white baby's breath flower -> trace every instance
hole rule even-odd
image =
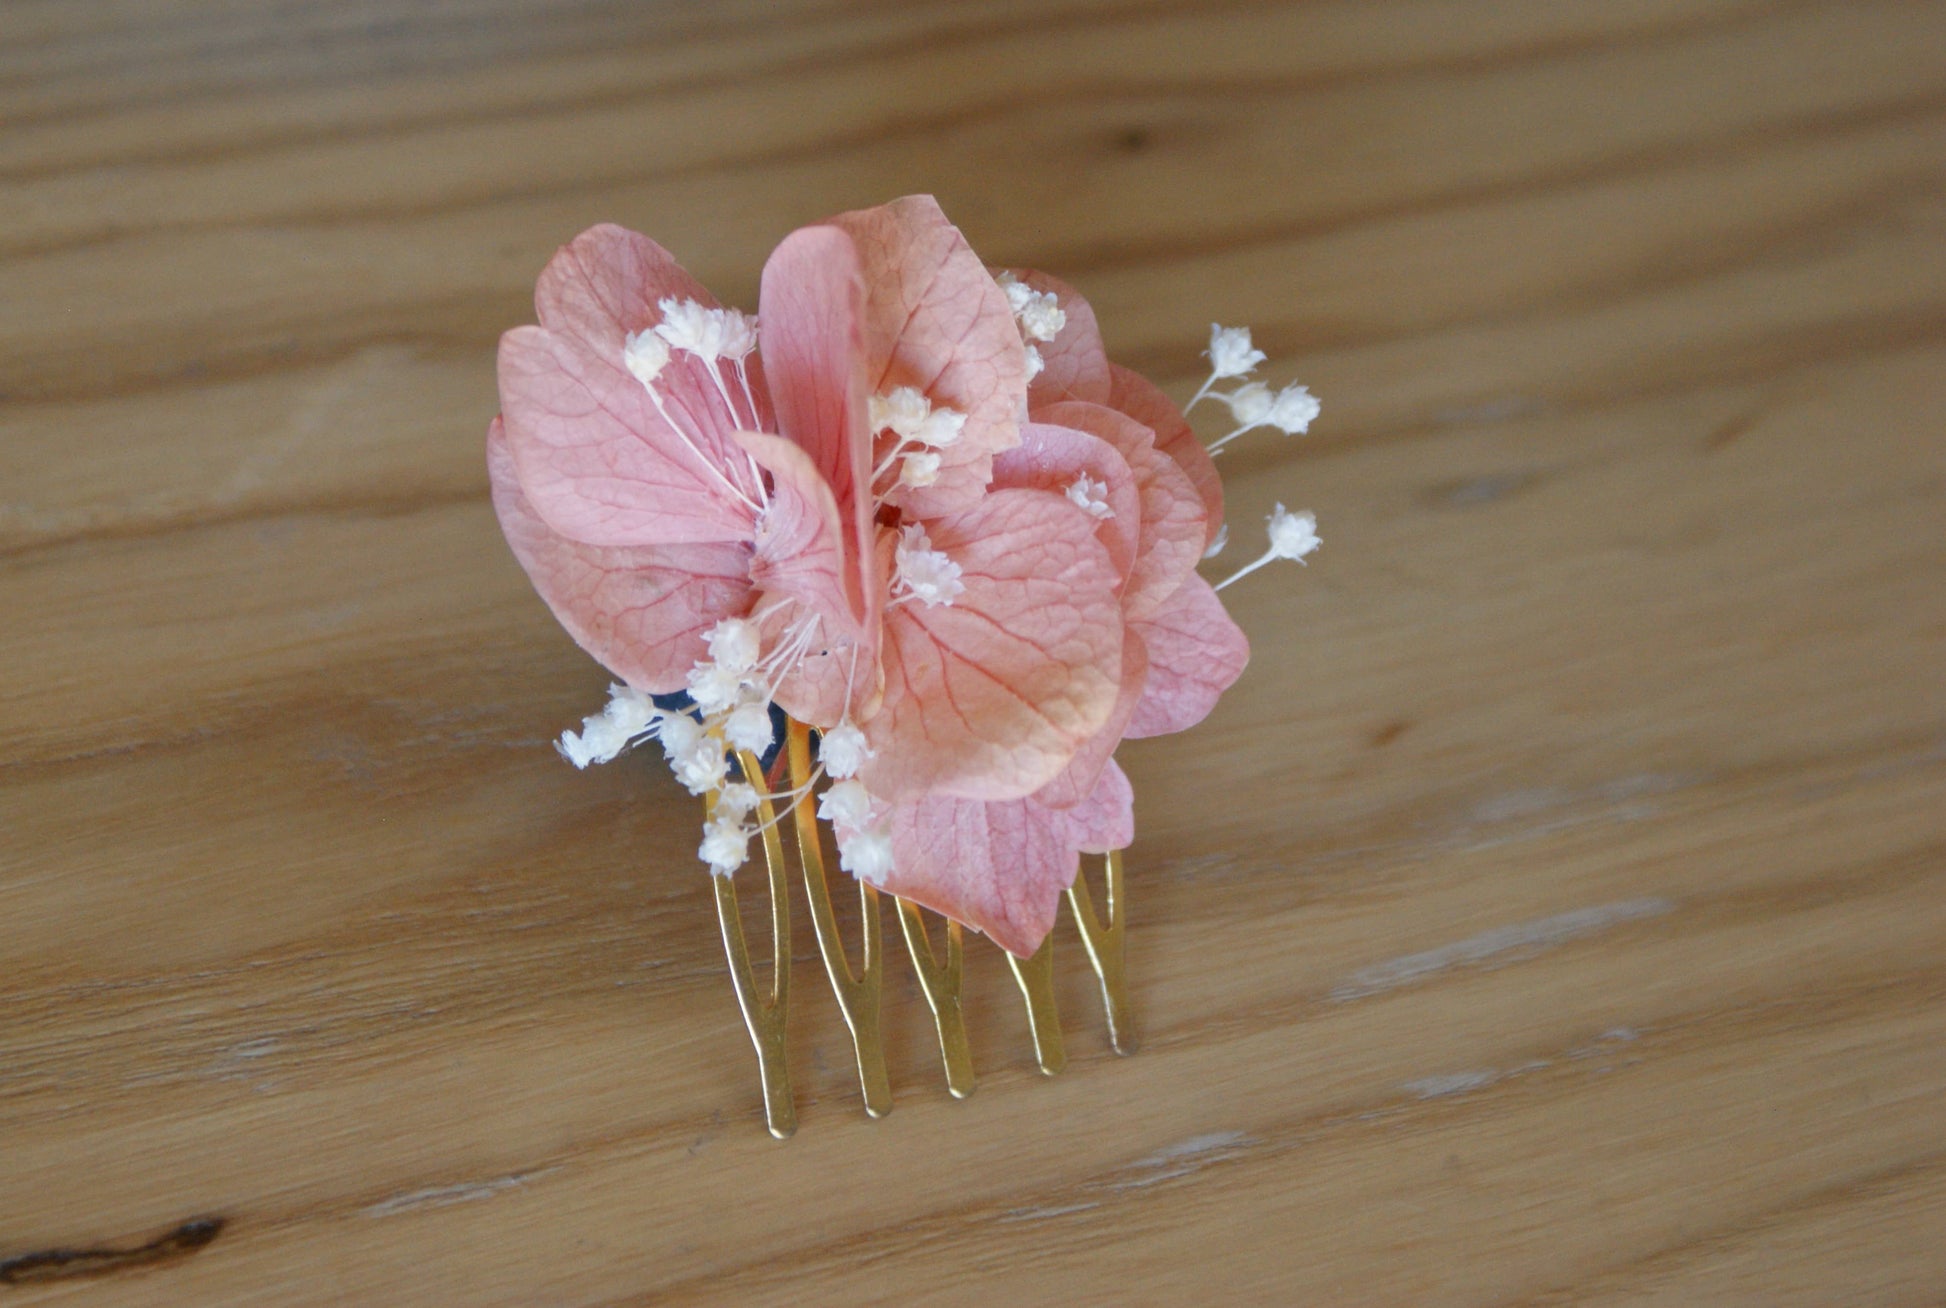
[[[1211,360],[1214,379],[1245,377],[1268,357],[1253,346],[1250,329],[1246,327],[1228,327],[1212,324],[1210,342],[1206,355]]]
[[[1099,520],[1111,519],[1115,514],[1107,499],[1107,482],[1094,479],[1084,472],[1065,489],[1066,498]]]
[[[847,779],[855,776],[866,760],[874,755],[867,745],[863,731],[847,720],[823,733],[819,750],[819,760],[828,775],[836,779]]]
[[[729,815],[735,820],[740,822],[756,809],[760,801],[760,795],[754,787],[744,782],[735,782],[724,785],[718,793],[716,801],[716,814]]]
[[[1321,411],[1321,404],[1303,385],[1293,384],[1284,388],[1278,393],[1267,417],[1268,422],[1288,435],[1305,433]]]
[[[1235,420],[1246,429],[1261,425],[1269,419],[1275,407],[1276,399],[1269,387],[1261,382],[1250,382],[1228,393],[1219,393],[1218,397],[1229,407]]]
[[[923,524],[911,524],[902,529],[901,539],[895,550],[895,589],[928,605],[950,605],[966,589],[961,579],[961,567],[944,553],[933,548]]]
[[[741,674],[714,661],[697,661],[686,677],[687,690],[698,708],[707,718],[728,710],[738,702],[743,684]]]
[[[829,788],[820,799],[817,812],[819,817],[831,822],[836,828],[861,829],[869,822],[873,802],[863,783],[852,778],[838,782]]]
[[[841,868],[861,880],[880,887],[895,866],[891,840],[888,834],[878,830],[840,829],[838,835]]]
[[[720,812],[704,824],[704,837],[699,849],[699,857],[709,866],[712,873],[721,876],[731,875],[747,861],[749,841],[754,832],[741,818]]]
[[[1279,502],[1267,520],[1271,551],[1280,559],[1300,560],[1317,549],[1321,542],[1316,530],[1317,523],[1314,514],[1308,511],[1292,513]]]
[[[680,757],[672,760],[672,769],[678,782],[695,795],[702,795],[721,786],[728,773],[727,759],[721,739],[705,735],[699,739]]]
[[[901,461],[899,482],[903,486],[915,488],[929,487],[937,482],[943,458],[939,454],[915,451],[904,455]]]
[[[757,623],[747,618],[725,618],[716,623],[707,637],[709,654],[715,663],[733,673],[740,674],[746,673],[754,667],[761,653],[761,637]]]
[[[1213,589],[1220,591],[1253,572],[1276,560],[1292,560],[1300,562],[1319,547],[1321,542],[1316,530],[1316,517],[1308,511],[1292,512],[1279,502],[1267,519],[1269,546],[1265,553],[1216,585]]]
[[[668,342],[653,329],[627,334],[624,350],[624,362],[630,373],[646,387],[652,387],[670,360],[670,348]]]
[[[774,743],[775,733],[768,703],[760,702],[745,702],[738,705],[728,716],[723,727],[724,737],[732,747],[761,755]]]
[[[657,304],[664,317],[653,329],[671,348],[684,350],[708,362],[724,358],[739,362],[756,347],[756,321],[736,309],[709,308],[696,301],[666,297]]]

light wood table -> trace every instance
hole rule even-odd
[[[9,0],[0,15],[0,1303],[195,1305],[649,1303],[1940,1304],[1946,1288],[1946,5],[1693,0],[1172,4],[1140,0],[731,0],[727,3]],[[763,254],[795,224],[918,189],[934,191],[987,260],[1049,268],[1091,296],[1116,354],[1186,396],[1210,321],[1241,322],[1326,404],[1313,436],[1252,438],[1224,456],[1241,547],[1276,500],[1319,512],[1324,551],[1231,591],[1255,661],[1202,728],[1122,750],[1139,797],[1129,950],[1142,1051],[1115,1058],[1069,922],[1056,939],[1070,1066],[1043,1079],[1002,957],[971,940],[967,979],[979,1092],[955,1103],[903,952],[887,981],[894,1113],[868,1122],[799,896],[792,1032],[801,1129],[782,1145],[763,1131],[753,1055],[730,992],[690,801],[646,758],[575,774],[547,741],[600,704],[606,678],[554,625],[499,539],[481,463],[498,332],[529,318],[533,276],[557,244],[604,218],[652,233],[730,301],[752,305]]]

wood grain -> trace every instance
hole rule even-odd
[[[10,0],[0,19],[0,1298],[25,1304],[1026,1302],[1940,1304],[1946,1297],[1946,11],[1939,2],[1335,0],[1184,5],[1147,0],[480,1]],[[1277,499],[1320,512],[1325,551],[1232,591],[1256,661],[1207,725],[1122,751],[1139,796],[1130,948],[1142,1052],[1113,1058],[1070,924],[1057,937],[1070,1068],[1043,1080],[1000,956],[974,941],[967,980],[979,1093],[951,1102],[909,966],[894,958],[887,1021],[896,1112],[867,1122],[800,901],[792,1017],[801,1131],[771,1142],[693,843],[692,803],[640,761],[575,775],[545,742],[599,702],[604,678],[551,622],[498,538],[480,460],[498,332],[528,318],[533,277],[555,245],[602,218],[650,231],[723,295],[750,303],[764,252],[796,223],[912,190],[935,191],[989,261],[1049,267],[1092,297],[1115,352],[1186,395],[1207,322],[1241,321],[1326,403],[1313,437],[1240,443],[1225,467],[1239,538]]]

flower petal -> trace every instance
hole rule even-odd
[[[995,457],[993,488],[1024,487],[1064,494],[1083,474],[1105,484],[1110,517],[1098,520],[1097,534],[1107,548],[1120,576],[1127,578],[1136,557],[1142,515],[1139,494],[1132,471],[1117,449],[1097,437],[1074,429],[1047,424],[1030,423],[1022,426],[1022,444]]]
[[[891,809],[889,824],[895,864],[884,888],[979,930],[1016,956],[1027,957],[1037,950],[1055,923],[1062,895],[1079,874],[1079,852],[1125,847],[1132,838],[1132,794],[1125,776],[1111,759],[1089,799],[1071,809],[1052,809],[1032,797],[988,803],[932,795]]]
[[[751,552],[747,544],[717,543],[629,547],[593,547],[558,536],[541,518],[521,490],[501,419],[495,419],[488,434],[487,457],[494,505],[509,544],[542,598],[576,642],[626,683],[653,694],[681,690],[689,666],[706,655],[707,632],[719,619],[747,612],[754,595],[748,580]]]
[[[1201,496],[1206,510],[1206,546],[1214,541],[1224,522],[1224,498],[1222,481],[1209,454],[1173,401],[1138,372],[1111,363],[1109,367],[1112,387],[1108,405],[1150,428],[1155,434],[1155,446],[1177,462]]]
[[[991,456],[1016,444],[1027,358],[1004,293],[931,196],[916,194],[880,207],[841,214],[829,221],[854,238],[867,291],[864,338],[867,388],[876,395],[904,385],[920,389],[933,404],[968,415],[958,440],[942,451],[938,479],[928,488],[900,487],[885,497],[912,518],[932,517],[966,508],[978,500],[991,476]],[[883,458],[893,439],[887,436],[873,457]]]
[[[1156,449],[1152,430],[1124,414],[1101,405],[1065,401],[1034,410],[1035,420],[1074,428],[1099,437],[1115,447],[1132,469],[1141,498],[1141,529],[1138,553],[1122,598],[1130,619],[1150,616],[1193,573],[1206,545],[1205,509],[1191,481],[1174,460]]]
[[[1132,631],[1139,633],[1149,658],[1149,672],[1144,692],[1128,724],[1126,736],[1136,738],[1173,733],[1197,724],[1210,713],[1221,694],[1240,676],[1249,658],[1249,644],[1207,581],[1192,574],[1155,615],[1129,623]]]
[[[866,426],[866,364],[863,340],[864,289],[858,256],[851,238],[839,228],[824,226],[795,231],[772,253],[763,273],[760,316],[765,373],[781,433],[807,454],[811,465],[827,484],[845,530],[843,538],[848,560],[845,584],[854,601],[854,618],[866,622],[875,614],[876,588],[867,585],[873,538],[870,478],[871,441]]]
[[[1071,285],[1038,270],[1014,269],[1016,278],[1036,291],[1055,294],[1067,320],[1053,341],[1037,344],[1044,366],[1029,386],[1029,410],[1070,399],[1099,404],[1108,403],[1111,392],[1110,366],[1092,306]]]
[[[887,799],[907,798],[931,790],[982,800],[1020,798],[1052,780],[1108,718],[1119,691],[1123,630],[1116,572],[1089,515],[1055,494],[1011,488],[990,493],[973,508],[929,522],[931,545],[960,565],[964,590],[951,605],[912,600],[887,608],[882,656],[884,705],[863,727],[878,757],[861,774],[872,793]]]
[[[749,539],[755,513],[731,488],[753,483],[745,457],[729,439],[733,428],[715,432],[700,446],[663,420],[644,387],[618,365],[601,361],[575,341],[538,327],[519,327],[502,336],[499,353],[499,383],[508,445],[525,495],[553,530],[572,539],[601,546],[633,546]]]
[[[575,341],[597,357],[619,360],[626,336],[646,329],[661,319],[657,301],[667,297],[719,307],[708,291],[682,268],[668,251],[647,237],[612,224],[600,224],[585,231],[557,252],[540,275],[535,292],[536,313],[543,328]]]
[[[1145,690],[1149,659],[1132,623],[1124,632],[1121,685],[1114,708],[1101,729],[1081,746],[1061,774],[1032,794],[1036,801],[1054,808],[1072,808],[1087,799],[1095,789],[1103,772],[1123,738]]]

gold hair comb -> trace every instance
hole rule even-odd
[[[881,1031],[885,953],[880,891],[859,880],[862,965],[854,971],[840,936],[826,875],[824,839],[815,812],[808,727],[791,719],[784,752],[790,776],[797,859],[826,973],[852,1036],[865,1112],[873,1118],[886,1116],[894,1107]],[[777,815],[757,757],[747,750],[735,754],[745,780],[760,790],[758,814],[768,875],[772,945],[769,986],[759,984],[744,930],[733,877],[712,876],[719,922],[737,999],[757,1054],[768,1130],[780,1140],[794,1133],[797,1121],[786,1052],[791,928],[789,919],[790,871]],[[947,1088],[955,1099],[970,1096],[976,1084],[963,1010],[963,927],[945,918],[945,959],[935,951],[923,908],[892,895],[894,902],[903,936],[938,1035]],[[1120,1055],[1135,1051],[1124,961],[1126,899],[1120,850],[1104,855],[1107,925],[1096,916],[1084,872],[1066,892],[1087,956],[1100,985],[1111,1046]],[[1004,954],[1022,994],[1040,1071],[1050,1077],[1064,1069],[1066,1058],[1054,987],[1052,934],[1029,959]],[[714,815],[714,795],[705,799],[706,819]]]

